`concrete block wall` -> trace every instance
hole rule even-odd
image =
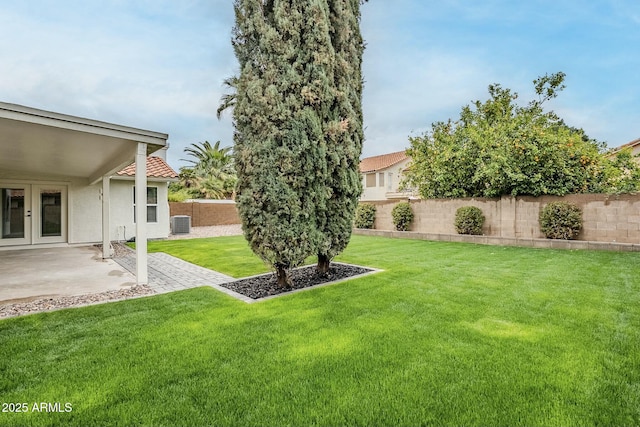
[[[170,216],[181,215],[186,215],[191,217],[191,226],[195,227],[204,226],[227,225],[240,224],[241,222],[234,202],[230,201],[228,202],[215,203],[201,202],[193,202],[181,203],[173,202],[169,203],[170,211]]]
[[[551,196],[535,197],[504,197],[497,199],[470,198],[464,199],[442,199],[414,200],[410,202],[412,206],[415,216],[411,231],[430,234],[456,234],[454,223],[456,210],[463,206],[475,206],[481,209],[486,218],[483,230],[484,236],[518,239],[544,239],[539,224],[539,214],[545,205],[554,201],[565,201],[576,204],[583,210],[583,229],[576,240],[599,242],[640,243],[640,195],[583,194],[560,197]],[[399,201],[380,201],[378,202],[367,202],[375,205],[377,209],[376,213],[375,228],[379,230],[394,230],[391,212],[393,208]]]

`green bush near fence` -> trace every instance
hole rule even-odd
[[[540,214],[539,219],[541,230],[546,237],[552,239],[557,239],[572,240],[579,234],[582,229],[582,212],[580,208],[573,204],[565,202],[551,202],[545,206]]]
[[[376,210],[376,206],[372,204],[366,203],[362,203],[358,205],[356,212],[355,223],[355,228],[369,229],[373,229],[375,220]]]
[[[401,202],[396,205],[392,210],[392,217],[394,225],[397,231],[408,231],[412,222],[413,222],[414,216],[410,203],[406,202]]]
[[[482,235],[482,229],[485,219],[481,209],[474,206],[465,206],[457,209],[454,224],[458,234],[478,235]]]

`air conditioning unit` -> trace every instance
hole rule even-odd
[[[171,228],[172,234],[186,234],[190,233],[191,221],[191,217],[183,215],[177,215],[171,217]]]

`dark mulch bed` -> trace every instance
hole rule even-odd
[[[374,271],[368,268],[345,264],[337,263],[332,263],[328,275],[321,275],[317,273],[315,265],[302,267],[291,271],[291,276],[293,284],[291,287],[282,288],[278,287],[275,273],[261,275],[226,283],[221,285],[226,288],[253,299],[257,299],[280,294],[286,292],[318,285],[351,277]]]

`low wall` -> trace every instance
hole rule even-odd
[[[170,216],[181,215],[186,215],[191,217],[191,227],[225,225],[240,224],[241,221],[237,212],[235,201],[217,201],[213,202],[169,202]]]
[[[600,242],[577,240],[537,239],[501,237],[493,236],[482,236],[450,234],[425,233],[409,231],[404,232],[369,229],[354,229],[353,234],[359,235],[420,240],[472,243],[477,244],[539,248],[567,249],[572,250],[580,249],[618,251],[623,252],[640,252],[640,244],[609,242]]]
[[[449,235],[456,235],[454,224],[456,210],[463,206],[475,206],[481,209],[486,218],[483,230],[484,236],[517,239],[544,239],[538,220],[540,211],[548,202],[563,201],[573,203],[580,207],[583,213],[583,229],[576,239],[582,241],[620,243],[640,243],[640,195],[579,194],[560,197],[551,196],[535,197],[506,197],[491,199],[478,198],[458,199],[433,199],[410,201],[415,217],[409,231],[421,233]],[[382,201],[380,202],[367,202],[377,206],[374,228],[378,230],[395,230],[390,212],[399,201]]]

